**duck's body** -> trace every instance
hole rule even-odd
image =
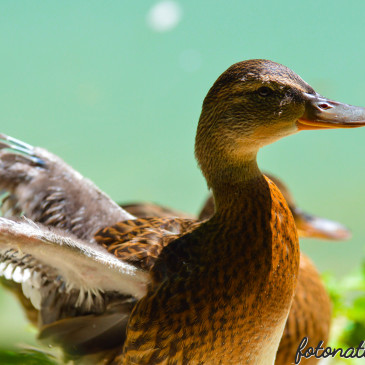
[[[131,230],[122,233],[129,223],[125,222],[98,231],[95,238],[89,229],[94,218],[67,205],[66,221],[74,221],[70,226],[54,218],[44,223],[65,229],[54,233],[28,222],[17,223],[6,219],[0,219],[0,259],[8,265],[3,273],[8,280],[39,284],[41,294],[36,297],[40,312],[49,316],[52,309],[69,318],[49,324],[41,333],[58,337],[58,341],[75,352],[89,350],[79,333],[89,333],[89,341],[101,338],[113,339],[115,333],[120,333],[124,349],[117,361],[124,364],[226,363],[273,364],[295,289],[299,262],[298,238],[293,218],[283,197],[274,184],[263,177],[256,164],[256,154],[259,148],[300,129],[332,127],[356,127],[365,125],[365,111],[361,108],[346,106],[322,98],[292,71],[281,65],[266,60],[252,60],[232,65],[215,83],[205,99],[196,137],[196,155],[204,175],[214,194],[217,213],[204,224],[191,224],[190,233],[166,230],[166,223],[150,226],[144,221],[130,220]],[[62,285],[56,287],[50,278],[58,278],[71,288],[68,306],[51,300],[50,294],[57,296]],[[42,267],[47,285],[22,268],[26,254],[33,259],[33,266]],[[123,331],[107,328],[101,318],[121,318]],[[49,211],[53,203],[62,210],[64,206],[53,196],[43,208]],[[117,312],[112,312],[115,298],[124,299]],[[143,264],[148,256],[155,257],[144,269]],[[20,165],[16,164],[7,171],[9,177]],[[95,225],[99,228],[104,219],[102,215]],[[115,213],[126,218],[126,213],[120,210]],[[88,229],[79,231],[81,221]],[[79,240],[69,232],[84,236]],[[38,159],[34,164],[42,168]],[[25,199],[32,202],[29,194]]]
[[[36,221],[45,221],[45,217],[51,218],[50,210],[54,211],[54,216],[65,216],[62,211],[68,211],[70,221],[74,220],[75,213],[83,206],[84,217],[87,221],[82,223],[84,231],[89,231],[87,218],[95,212],[95,203],[86,204],[87,200],[94,201],[92,197],[98,197],[98,191],[93,192],[89,183],[85,186],[86,181],[75,174],[59,159],[54,157],[44,150],[36,149],[35,155],[44,162],[43,168],[36,166],[32,167],[32,161],[25,159],[18,173],[14,171],[7,185],[15,194],[12,199],[7,199],[4,203],[2,209],[7,215],[14,214],[15,206],[25,211],[27,216]],[[323,339],[325,345],[329,334],[330,318],[330,302],[319,275],[310,260],[301,254],[298,284],[293,302],[276,358],[275,365],[286,365],[294,358],[298,344],[304,336],[308,336],[312,344],[317,345],[319,341]],[[281,181],[273,176],[265,173],[280,189],[294,216],[300,235],[324,237],[328,239],[343,239],[347,231],[340,225],[333,222],[329,225],[327,220],[321,225],[317,223],[315,227],[311,226],[311,222],[323,222],[323,220],[312,216],[298,209],[289,191]],[[175,227],[165,227],[169,230],[175,229],[181,232],[189,232],[191,223],[185,219],[192,217],[185,213],[150,203],[135,203],[122,206],[130,213],[138,218],[159,217],[170,223],[174,219]],[[24,296],[20,285],[12,282],[6,281],[22,303],[31,322],[39,326],[39,314],[28,298]],[[199,215],[199,220],[205,220],[214,215],[214,200],[210,196]],[[99,199],[100,204],[96,207],[100,216],[110,216],[109,212],[114,206],[111,202]],[[119,345],[97,356],[103,358],[113,358],[114,354],[121,354],[122,340]],[[121,247],[112,246],[116,242],[113,238],[110,242],[106,242],[104,237],[105,245],[111,253],[117,256],[124,255],[120,251]],[[54,191],[63,192],[62,199],[62,205],[55,209],[59,201],[52,202],[51,197]],[[161,244],[159,249],[152,258],[142,266],[147,269],[151,269],[163,245]],[[29,174],[23,186],[15,186],[22,180],[14,178],[25,171]],[[13,153],[10,149],[0,151],[2,160],[10,160]],[[44,211],[37,202],[38,191],[42,193],[38,201],[46,200],[50,203]],[[0,175],[4,184],[9,178],[5,172],[9,170],[3,166]],[[156,219],[153,224],[150,219],[146,219],[146,223],[150,226],[163,223],[161,219]],[[32,196],[33,208],[29,209],[30,204],[25,200],[25,196]],[[43,316],[45,324],[49,322],[47,316]],[[317,359],[304,360],[307,364]],[[11,146],[2,141],[4,148]],[[47,332],[43,330],[43,336],[47,338]],[[84,199],[80,200],[81,192],[84,194]],[[174,217],[181,217],[185,220],[178,220]],[[330,231],[323,228],[332,227]],[[122,325],[118,331],[123,330]],[[307,219],[307,224],[302,223]],[[129,250],[131,245],[127,243]],[[88,191],[91,196],[87,196]]]
[[[308,347],[315,347],[323,340],[323,347],[326,347],[330,332],[331,318],[331,302],[320,276],[313,263],[305,254],[301,253],[297,285],[293,301],[276,356],[275,365],[286,365],[291,363],[295,358],[298,346],[304,337],[308,338]],[[339,223],[322,218],[314,216],[298,208],[287,186],[278,178],[270,174],[264,173],[268,178],[273,181],[280,190],[284,197],[293,215],[299,235],[299,237],[313,237],[330,240],[341,240],[350,238],[350,232]],[[135,203],[121,206],[139,218],[148,218],[150,212],[154,212],[156,216],[173,218],[182,213],[166,207],[150,203]],[[211,195],[206,201],[199,215],[199,220],[205,220],[211,218],[214,214],[214,199]],[[313,357],[301,360],[306,364],[314,364],[319,362],[318,358]]]
[[[299,263],[298,242],[296,230],[287,229],[295,224],[280,191],[270,182],[260,178],[251,181],[236,202],[241,206],[236,210],[237,215],[229,209],[218,214],[190,234],[171,243],[163,249],[151,273],[157,279],[147,295],[137,305],[129,323],[123,363],[153,364],[180,361],[184,363],[246,363],[269,364],[274,362],[276,349],[280,341],[293,296]],[[147,345],[149,339],[154,339],[159,346],[154,348]],[[147,343],[141,348],[135,348],[138,343]],[[238,234],[246,231],[245,240]],[[153,316],[153,321],[143,319]],[[264,344],[268,350],[261,351]]]

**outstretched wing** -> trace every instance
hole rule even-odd
[[[71,236],[65,236],[61,232],[52,231],[47,228],[37,225],[26,219],[16,221],[0,217],[0,275],[6,279],[21,284],[24,294],[40,312],[54,310],[58,300],[62,298],[63,310],[68,307],[73,307],[80,313],[91,313],[100,312],[105,304],[105,297],[128,296],[140,299],[145,293],[149,278],[148,273],[118,259],[102,247],[96,244],[90,244]]]
[[[163,247],[184,232],[194,228],[198,224],[191,220],[165,219],[147,219],[122,222],[99,232],[99,239],[105,241],[96,243],[85,242],[61,231],[37,225],[25,218],[17,221],[0,217],[0,275],[10,282],[14,282],[22,291],[23,297],[38,311],[38,325],[40,329],[40,337],[48,344],[60,345],[68,354],[79,356],[122,347],[125,339],[125,329],[131,312],[137,300],[145,294],[151,279],[148,273]],[[146,254],[141,258],[141,249]]]
[[[2,211],[4,216],[15,216],[22,213],[29,218],[44,225],[56,227],[68,232],[72,233],[81,239],[90,239],[96,230],[123,220],[135,218],[121,208],[95,186],[92,182],[85,178],[69,166],[63,160],[43,149],[32,146],[5,135],[0,135],[0,189],[4,191]]]
[[[69,353],[80,354],[94,352],[123,344],[125,327],[134,304],[144,294],[150,278],[147,272],[153,265],[161,249],[178,235],[184,232],[194,225],[194,221],[174,219],[136,219],[113,202],[94,185],[57,157],[42,149],[33,147],[9,137],[0,135],[0,188],[5,191],[2,209],[6,216],[24,215],[42,225],[36,225],[29,220],[17,221],[0,219],[0,275],[20,299],[30,320],[40,328],[40,337],[46,341],[60,345]],[[51,231],[43,225],[60,229]],[[99,228],[99,232],[94,241],[93,235]]]

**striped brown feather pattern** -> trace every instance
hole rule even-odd
[[[94,238],[97,243],[102,245],[111,253],[120,259],[146,270],[150,270],[153,266],[162,249],[181,234],[187,233],[201,224],[191,219],[175,218],[141,218],[139,219],[123,221],[111,226],[100,230],[96,233]]]
[[[320,275],[311,261],[305,254],[301,253],[297,287],[296,286],[295,294],[288,318],[278,350],[275,365],[285,365],[293,363],[299,344],[304,337],[308,337],[309,341],[307,347],[316,347],[320,341],[324,342],[323,346],[326,348],[329,336],[331,323],[331,312],[332,312],[330,299]],[[298,228],[301,222],[295,209],[296,205],[290,192],[283,182],[270,174],[265,174],[269,179],[273,181],[283,194],[293,214]],[[199,219],[209,219],[214,213],[215,207],[213,195],[210,195],[206,201],[199,215]],[[301,363],[310,365],[318,363],[319,359],[312,357],[308,359],[302,358]],[[299,232],[299,236],[303,232],[303,228]]]
[[[216,214],[212,219],[192,228],[190,232],[166,241],[162,238],[161,250],[151,270],[154,281],[147,295],[138,302],[132,312],[128,326],[124,353],[118,360],[125,364],[137,364],[249,363],[254,353],[258,353],[263,342],[270,348],[275,346],[274,342],[279,340],[291,302],[294,290],[299,262],[298,241],[293,219],[282,195],[270,180],[256,182],[241,196],[234,198],[236,209]],[[131,261],[130,254],[125,246],[122,253]],[[249,353],[245,349],[249,347],[257,350]],[[141,229],[145,225],[134,222]],[[279,339],[271,335],[277,331]],[[122,247],[129,244],[121,241]],[[134,232],[127,227],[126,232]],[[137,260],[141,257],[137,251]]]
[[[275,365],[284,365],[292,363],[296,353],[299,344],[304,336],[309,338],[309,346],[315,347],[320,341],[324,341],[324,347],[327,346],[328,339],[330,331],[331,317],[331,306],[330,299],[322,282],[321,277],[314,265],[307,256],[301,253],[298,281],[293,302],[279,347],[275,363]],[[124,209],[139,217],[147,217],[149,212],[154,212],[156,216],[165,217],[168,213],[172,218],[180,214],[172,209],[149,203],[135,203],[128,206],[123,205]],[[297,225],[300,229],[299,236],[303,231],[294,200],[287,186],[278,178],[270,174],[264,173],[268,178],[273,181],[283,194],[292,212]],[[215,208],[214,199],[210,194],[199,214],[199,220],[203,220],[208,219],[214,215]],[[314,357],[307,359],[301,359],[304,364],[314,364],[320,361]],[[133,210],[129,210],[131,206]]]

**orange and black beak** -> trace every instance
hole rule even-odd
[[[345,227],[340,223],[323,218],[314,216],[304,212],[300,209],[295,207],[291,209],[295,220],[299,236],[299,237],[316,238],[330,240],[346,240],[351,238],[351,232]]]
[[[302,117],[297,122],[298,130],[328,129],[326,128],[353,128],[365,126],[365,108],[345,104],[330,100],[318,94],[311,94],[305,93],[304,95],[306,102],[305,111]]]

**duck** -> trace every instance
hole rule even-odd
[[[4,195],[1,207],[3,216],[11,216],[27,208],[27,204],[16,202],[22,197],[21,192],[27,191],[27,196],[35,196],[35,187],[40,191],[49,193],[45,198],[48,202],[52,202],[52,191],[62,191],[62,206],[57,203],[61,195],[56,196],[57,201],[49,204],[46,210],[36,204],[32,210],[26,210],[27,216],[37,221],[43,221],[42,216],[52,217],[49,210],[54,211],[53,216],[62,215],[62,210],[68,207],[68,213],[71,207],[75,211],[79,211],[80,196],[87,191],[91,196],[83,200],[83,213],[85,217],[96,210],[95,204],[87,205],[87,200],[93,201],[94,196],[98,196],[98,191],[93,192],[92,185],[84,186],[85,178],[79,179],[79,174],[71,173],[72,169],[61,160],[44,150],[40,154],[40,149],[32,148],[33,160],[23,158],[22,163],[19,167],[19,173],[27,170],[26,187],[22,187],[21,191],[14,186],[21,181],[13,175],[11,179],[13,183],[12,191],[14,195]],[[309,346],[316,346],[320,341],[324,341],[325,347],[329,336],[331,312],[330,300],[317,270],[309,258],[301,252],[298,281],[293,302],[277,354],[275,365],[283,365],[289,363],[295,356],[298,344],[305,336],[309,338]],[[299,236],[332,240],[345,240],[351,237],[349,230],[339,223],[312,215],[300,209],[297,205],[289,189],[282,180],[265,171],[264,175],[274,182],[283,195],[293,215]],[[197,219],[193,215],[153,203],[118,204],[134,217],[141,218],[155,217],[164,218],[178,218]],[[3,284],[15,293],[21,303],[30,321],[37,326],[38,318],[38,313],[28,298],[24,296],[21,287],[17,287],[15,283],[3,279]],[[7,136],[2,136],[2,146],[5,150],[0,150],[3,160],[10,160],[18,150],[10,142],[11,138]],[[199,222],[208,219],[214,214],[214,202],[212,194],[206,201],[198,216]],[[107,216],[110,208],[106,204],[109,200],[102,200],[97,208],[99,216]],[[309,364],[316,363],[319,359],[312,358],[302,360]],[[42,162],[42,169],[32,163],[35,158]],[[82,223],[83,229],[87,231],[86,222]],[[113,208],[114,203],[110,200]],[[80,231],[75,232],[80,235]]]
[[[71,173],[72,169],[60,159],[51,155],[47,150],[40,153],[40,149],[32,148],[33,160],[23,158],[18,173],[27,171],[26,185],[20,190],[14,186],[22,180],[13,175],[11,179],[13,183],[12,191],[14,195],[4,195],[1,207],[3,216],[12,216],[27,208],[24,199],[21,204],[17,201],[26,190],[28,196],[37,196],[35,188],[42,192],[48,192],[44,199],[51,202],[52,198],[58,198],[53,204],[49,203],[47,209],[43,210],[41,206],[35,204],[32,210],[26,210],[27,215],[36,221],[43,221],[42,216],[52,217],[49,210],[53,211],[53,217],[59,215],[65,219],[62,211],[67,207],[68,212],[81,210],[77,205],[83,203],[83,213],[85,217],[96,210],[95,204],[87,205],[87,200],[92,201],[93,197],[98,196],[98,191],[93,192],[93,185],[84,186],[85,178],[79,179],[79,174]],[[309,338],[309,346],[314,346],[323,340],[325,347],[329,336],[331,311],[330,300],[315,266],[307,256],[301,253],[297,288],[276,357],[275,364],[280,365],[290,363],[295,356],[298,344],[305,336]],[[298,208],[290,191],[283,181],[265,171],[264,175],[274,182],[283,195],[294,217],[299,237],[308,237],[332,240],[342,240],[350,238],[351,234],[344,226],[336,222],[312,215]],[[197,219],[193,215],[153,203],[118,204],[134,217],[141,218],[155,217],[164,218],[178,218]],[[3,284],[15,294],[22,305],[29,320],[37,327],[39,314],[28,298],[24,296],[22,289],[16,283],[3,279]],[[2,136],[2,146],[5,150],[0,150],[3,160],[11,160],[18,151],[15,145],[11,145],[9,136]],[[212,195],[206,201],[198,216],[200,221],[208,219],[214,214],[214,201]],[[110,209],[107,204],[108,200],[102,200],[97,208],[99,216],[107,216]],[[58,202],[61,195],[48,194],[56,190],[62,193],[62,206]],[[316,363],[319,359],[312,358],[302,360],[309,364]],[[32,163],[36,157],[42,164],[42,169]],[[82,201],[78,198],[87,192],[92,195]],[[116,350],[103,353],[104,359]],[[87,222],[82,223],[83,230],[88,231]],[[80,234],[76,226],[76,234]],[[113,208],[114,203],[110,201]],[[2,180],[6,180],[5,175]]]
[[[213,191],[216,210],[213,217],[203,223],[180,219],[130,219],[99,229],[89,238],[81,238],[59,227],[55,230],[34,221],[0,218],[0,251],[4,277],[20,283],[33,293],[39,289],[33,300],[40,310],[47,309],[45,297],[47,284],[54,288],[53,277],[62,283],[57,290],[64,288],[73,294],[73,304],[78,314],[87,317],[96,301],[101,312],[115,299],[110,293],[119,293],[125,299],[124,306],[118,314],[124,313],[123,351],[113,361],[120,364],[225,363],[274,364],[276,355],[296,288],[299,266],[299,244],[294,219],[284,198],[274,183],[260,172],[256,162],[256,156],[259,149],[281,138],[302,130],[361,127],[365,125],[365,109],[332,101],[319,95],[297,75],[285,66],[266,60],[250,60],[234,64],[220,76],[209,91],[204,101],[196,135],[195,154],[208,185]],[[106,302],[100,293],[109,293],[113,300]],[[80,211],[78,218],[72,225],[77,226],[84,217]]]

